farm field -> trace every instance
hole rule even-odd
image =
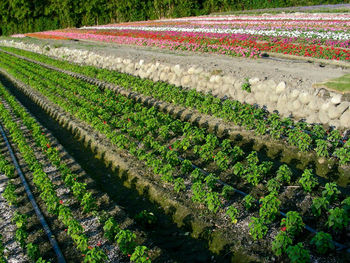
[[[22,262],[319,262],[348,262],[350,258],[350,61],[350,15],[346,13],[282,13],[254,15],[217,15],[91,26],[0,37],[0,113],[1,135],[0,172],[1,211],[3,233],[0,237],[0,257],[8,262],[21,258]],[[31,207],[30,200],[36,200],[37,209]]]

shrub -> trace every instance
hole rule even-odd
[[[255,200],[254,197],[253,197],[250,195],[246,195],[243,200],[244,201],[244,205],[246,209],[250,209],[254,204]]]
[[[279,209],[281,202],[277,197],[277,193],[273,192],[263,198],[261,198],[261,202],[262,202],[260,206],[261,206],[259,212],[260,217],[267,223],[268,223],[274,220],[276,216],[279,212]]]
[[[325,189],[326,190],[322,191],[322,195],[324,198],[325,196],[328,201],[336,200],[340,192],[337,187],[336,183],[328,183],[325,185]]]
[[[319,216],[321,215],[322,210],[326,210],[329,205],[329,204],[328,200],[324,197],[318,197],[314,199],[313,198],[313,202],[311,207],[312,211],[313,214],[318,217]]]
[[[332,241],[332,237],[330,234],[320,231],[313,237],[310,243],[311,244],[316,246],[316,249],[318,253],[323,254],[327,253],[328,250],[334,249],[334,245]]]
[[[291,263],[303,263],[310,262],[310,255],[308,250],[304,249],[303,244],[301,243],[296,244],[298,245],[293,246],[289,246],[286,250],[286,251]]]
[[[249,233],[252,237],[254,240],[261,239],[267,234],[268,228],[264,223],[264,220],[260,218],[253,217],[252,216],[251,221],[249,224],[249,229],[250,227]]]
[[[282,231],[280,231],[276,236],[273,242],[272,243],[272,249],[274,253],[276,256],[280,256],[286,251],[287,247],[291,245],[292,244],[292,240],[287,233],[288,232]]]
[[[290,234],[291,236],[295,236],[296,235],[302,231],[305,225],[302,220],[302,218],[298,212],[293,211],[289,211],[286,215],[286,218],[283,218],[281,222],[281,226],[285,226],[286,228],[286,232]]]
[[[340,230],[347,226],[349,221],[349,218],[347,214],[347,211],[341,208],[337,207],[338,208],[331,209],[329,210],[329,214],[328,219],[326,223],[326,225],[334,230]]]
[[[237,219],[236,218],[239,213],[238,209],[236,208],[232,205],[230,206],[229,206],[226,212],[226,216],[227,214],[230,218],[232,223],[236,224],[237,223]]]
[[[309,192],[311,192],[313,188],[317,186],[318,182],[314,175],[313,174],[311,169],[305,169],[303,173],[301,178],[299,180],[300,185],[303,187],[304,191]]]

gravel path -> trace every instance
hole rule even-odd
[[[22,249],[19,245],[14,239],[16,230],[16,226],[11,222],[15,211],[14,207],[11,207],[3,196],[4,191],[9,180],[5,175],[1,173],[0,176],[0,232],[3,237],[3,243],[5,247],[5,255],[7,255],[7,262],[9,263],[28,262],[27,257]],[[1,147],[2,151],[7,150],[1,138]]]
[[[55,186],[56,194],[67,206],[71,208],[75,218],[80,222],[83,227],[85,231],[84,231],[89,240],[89,245],[95,246],[99,243],[101,244],[100,246],[106,253],[110,262],[120,262],[120,254],[119,249],[116,243],[112,243],[106,240],[103,235],[103,231],[102,226],[98,220],[99,219],[95,216],[82,213],[81,209],[73,209],[76,208],[80,208],[81,206],[78,201],[74,198],[72,193],[70,189],[65,186],[62,180],[60,171],[54,166],[51,163],[41,150],[35,143],[33,139],[29,130],[28,130],[20,119],[13,116],[14,120],[20,126],[22,131],[25,135],[32,148],[37,159],[40,160],[43,165],[44,172],[47,174]],[[58,147],[62,150],[64,149],[58,145],[54,138],[49,138],[53,143],[50,147]],[[74,164],[74,162],[71,158],[71,162],[70,166]],[[7,103],[3,101],[3,102],[7,107]]]

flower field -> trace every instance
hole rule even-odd
[[[110,42],[129,45],[150,46],[175,50],[180,50],[215,53],[235,56],[255,58],[262,56],[265,52],[330,60],[339,60],[346,61],[350,59],[350,15],[346,14],[302,14],[298,15],[292,14],[279,15],[239,16],[195,17],[116,24],[97,26],[84,27],[77,29],[69,29],[28,34],[26,35],[32,37],[57,39],[66,38]]]

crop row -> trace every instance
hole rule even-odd
[[[289,118],[282,118],[276,113],[270,113],[261,108],[229,99],[221,100],[210,94],[205,94],[192,90],[187,90],[162,82],[154,82],[126,74],[104,69],[99,69],[88,66],[78,66],[70,63],[52,59],[46,56],[13,48],[2,47],[2,49],[63,69],[69,70],[115,84],[142,94],[151,96],[157,99],[197,110],[202,113],[209,114],[243,127],[248,130],[252,130],[258,135],[262,135],[269,134],[273,139],[280,140],[284,140],[288,143],[297,147],[301,151],[314,150],[319,157],[333,157],[339,160],[340,165],[346,164],[350,162],[350,144],[347,135],[342,135],[338,130],[330,128],[326,129],[322,126],[317,124],[311,125],[302,121],[296,122]]]
[[[150,262],[147,255],[149,249],[144,246],[137,246],[135,242],[136,235],[129,230],[124,230],[120,228],[113,218],[102,212],[99,212],[92,195],[86,189],[86,184],[78,182],[76,175],[70,169],[61,159],[57,148],[51,147],[51,142],[41,130],[39,125],[34,118],[30,117],[28,113],[18,103],[2,86],[0,90],[2,96],[10,106],[14,114],[21,119],[33,137],[36,143],[47,157],[53,165],[57,167],[66,186],[70,188],[73,195],[80,203],[84,213],[91,213],[99,218],[104,227],[105,237],[112,241],[116,241],[120,247],[123,254],[129,254],[132,262]],[[75,242],[77,247],[82,253],[84,257],[84,262],[105,262],[107,258],[106,254],[97,246],[93,247],[88,245],[88,238],[83,234],[84,230],[78,221],[74,220],[71,212],[67,206],[54,195],[53,188],[51,187],[50,193],[44,192],[40,195],[43,198],[47,198],[47,207],[49,212],[58,216],[58,219],[67,227],[66,232]],[[48,179],[44,179],[43,173],[40,169],[40,164],[33,162],[34,178],[34,182],[41,188],[52,185]],[[10,122],[10,112],[3,108],[3,118]],[[16,136],[22,137],[16,127],[15,127]],[[39,173],[43,177],[38,177]]]
[[[3,154],[0,154],[0,172],[4,174],[8,177],[9,181],[7,183],[3,193],[3,197],[5,198],[9,205],[13,207],[15,212],[12,218],[12,223],[16,225],[15,240],[26,253],[29,259],[34,262],[39,263],[49,263],[49,261],[44,260],[40,255],[40,251],[38,245],[28,241],[29,232],[27,227],[28,223],[28,215],[20,213],[18,207],[19,201],[19,197],[16,192],[16,186],[11,181],[17,177],[15,173],[15,168],[12,164],[8,162]],[[0,235],[0,262],[7,262],[4,252],[5,248],[4,244],[2,242],[2,235]]]
[[[218,179],[239,185],[246,190],[252,193],[241,200],[246,208],[253,213],[258,197],[252,192],[258,186],[263,185],[264,192],[257,192],[261,195],[259,217],[253,217],[250,224],[251,228],[250,233],[254,239],[262,238],[268,233],[268,228],[279,216],[279,211],[284,206],[291,207],[296,210],[296,206],[285,200],[281,202],[281,195],[288,187],[292,183],[300,185],[303,191],[299,189],[295,194],[307,196],[310,191],[313,197],[312,211],[307,217],[310,222],[314,222],[318,220],[323,223],[317,227],[336,233],[345,227],[348,221],[347,208],[349,199],[345,199],[341,208],[338,199],[339,191],[334,183],[326,183],[322,196],[318,196],[317,191],[321,186],[311,170],[305,170],[300,177],[296,174],[286,165],[276,165],[269,161],[261,162],[256,152],[245,152],[240,148],[227,139],[221,139],[187,123],[172,118],[168,115],[146,107],[120,95],[115,94],[109,90],[103,92],[99,88],[68,76],[10,56],[2,55],[1,65],[18,79],[26,83],[39,91],[49,99],[76,117],[85,121],[108,138],[119,148],[123,148],[141,160],[165,181],[171,185],[176,192],[189,192],[193,201],[203,203],[209,211],[216,213],[225,213],[235,224],[239,212],[231,198],[235,189],[227,184],[223,186]],[[304,228],[300,213],[294,212],[288,212],[285,221],[298,221],[300,230],[296,231],[288,230],[287,233],[291,240]],[[289,241],[285,246],[292,247],[288,255],[292,258],[293,251],[300,251],[300,245],[292,246]],[[327,218],[318,218],[326,210],[330,210]],[[200,169],[194,167],[206,168],[211,173],[206,174]]]

